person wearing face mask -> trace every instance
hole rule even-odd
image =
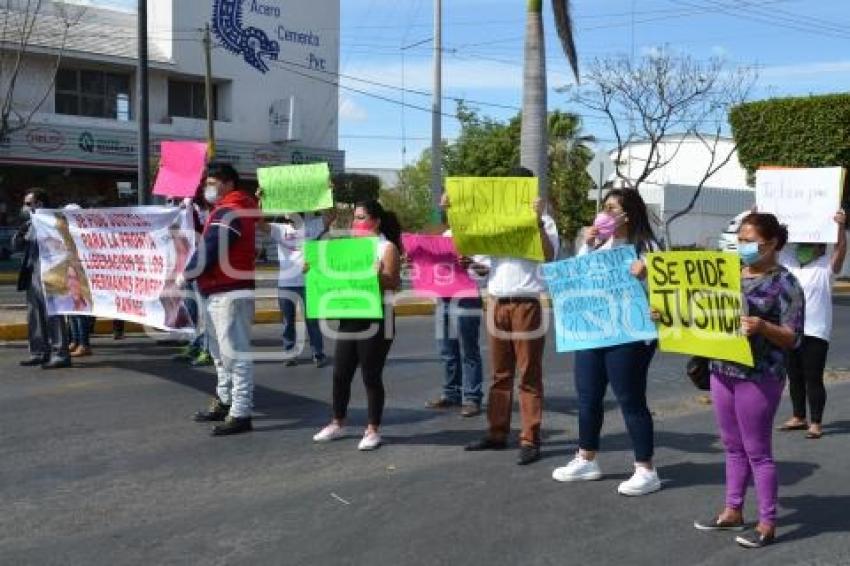
[[[24,253],[17,283],[17,291],[26,291],[28,338],[30,358],[21,362],[21,366],[40,366],[44,369],[52,369],[70,367],[69,337],[68,328],[62,315],[48,316],[42,282],[38,243],[31,217],[38,209],[49,206],[46,193],[41,189],[32,189],[25,195],[21,212],[24,221],[12,238],[13,248]]]
[[[373,200],[358,204],[355,208],[351,229],[353,237],[379,237],[376,262],[380,287],[384,297],[384,318],[380,320],[360,319],[344,319],[340,321],[335,348],[333,378],[333,417],[331,422],[313,436],[314,442],[320,443],[332,441],[345,436],[345,425],[350,397],[352,380],[359,365],[366,390],[368,407],[368,424],[357,449],[370,452],[380,447],[382,440],[379,430],[381,424],[385,400],[385,391],[382,378],[384,366],[393,341],[394,317],[392,310],[392,293],[399,290],[401,283],[401,227],[395,214],[385,210],[378,201]],[[310,265],[305,265],[306,272]]]
[[[517,465],[529,465],[541,459],[543,407],[543,359],[548,321],[541,299],[545,286],[540,274],[540,262],[517,257],[478,256],[470,263],[462,262],[479,276],[486,277],[488,294],[487,323],[492,379],[487,398],[487,431],[483,437],[466,445],[464,449],[471,452],[506,449],[510,435],[515,381],[519,381],[518,387],[521,424]],[[532,205],[542,246],[541,252],[545,261],[552,261],[558,254],[560,242],[555,221],[547,211],[545,202],[537,197]],[[533,171],[520,166],[510,171],[513,177],[534,177]],[[443,199],[443,208],[449,208],[451,203],[446,193]]]
[[[214,163],[209,165],[204,196],[212,208],[203,228],[200,244],[186,268],[185,280],[194,280],[205,301],[207,313],[209,349],[215,365],[217,377],[217,395],[211,402],[209,408],[194,415],[195,422],[224,422],[211,430],[214,436],[232,435],[253,430],[251,417],[254,387],[250,337],[254,314],[256,226],[260,214],[257,200],[252,193],[239,187],[239,175],[231,165],[224,163]]]
[[[304,308],[305,287],[303,271],[304,263],[303,245],[305,241],[321,239],[327,234],[335,218],[335,211],[331,209],[325,213],[315,213],[293,214],[283,218],[281,222],[273,222],[268,225],[270,237],[277,244],[279,265],[278,288],[278,299],[283,325],[283,346],[286,359],[285,366],[297,366],[296,335],[296,312],[298,305],[302,305],[302,312],[307,312]],[[304,318],[314,366],[321,368],[325,366],[324,343],[318,320]]]
[[[748,484],[752,478],[757,492],[759,521],[752,533],[736,537],[736,543],[747,548],[760,548],[773,542],[775,538],[778,492],[778,480],[772,452],[773,421],[780,402],[788,369],[787,354],[800,346],[804,329],[804,294],[797,279],[778,262],[779,253],[787,243],[788,233],[773,214],[752,213],[743,219],[738,234],[738,252],[742,261],[741,285],[745,305],[741,319],[741,333],[748,337],[754,360],[753,368],[731,362],[712,360],[710,364],[712,404],[726,455],[726,486],[725,507],[721,513],[704,521],[695,521],[694,528],[704,531],[744,531],[743,505]]]
[[[825,244],[797,243],[793,248],[793,253],[783,251],[779,261],[799,280],[805,295],[805,329],[801,346],[791,353],[789,361],[789,389],[793,410],[792,417],[778,428],[783,431],[807,430],[806,439],[819,439],[823,435],[822,418],[826,400],[826,393],[823,378],[832,326],[832,286],[835,276],[841,272],[847,251],[846,216],[844,211],[840,209],[833,219],[838,226],[838,240],[831,254],[827,254],[827,248]],[[808,398],[810,423],[806,421],[806,404]]]
[[[661,490],[661,482],[653,462],[654,450],[654,422],[646,400],[648,371],[657,346],[656,342],[640,341],[613,346],[579,351],[575,353],[575,388],[578,396],[579,450],[568,464],[553,471],[553,480],[564,482],[599,480],[602,475],[597,459],[604,416],[604,400],[609,383],[618,401],[634,451],[634,472],[631,478],[618,486],[618,493],[628,496],[641,496]],[[646,275],[645,254],[661,249],[651,226],[646,206],[638,191],[631,189],[614,189],[607,194],[603,202],[603,210],[596,218],[593,225],[584,230],[585,241],[578,255],[625,246],[632,246],[639,258],[630,267],[631,275],[643,281]]]

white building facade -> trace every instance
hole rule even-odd
[[[207,140],[203,29],[209,24],[212,41],[213,106],[215,121],[216,159],[230,162],[250,183],[258,167],[281,164],[327,161],[334,172],[344,172],[344,155],[338,148],[338,92],[340,0],[149,0],[148,28],[151,154],[155,164],[161,140]],[[0,140],[0,226],[4,209],[17,206],[25,185],[37,185],[57,194],[57,201],[83,200],[92,205],[114,204],[122,185],[129,199],[128,183],[135,182],[137,162],[136,14],[88,6],[76,24],[71,26],[55,83],[51,85],[67,5],[47,2],[39,18],[15,89],[14,104],[24,114],[44,97],[44,102],[27,127]],[[22,16],[13,8],[0,8],[0,17],[9,17],[12,33]],[[12,42],[0,46],[8,52],[15,47]]]
[[[675,135],[666,137],[659,143],[654,163],[664,163],[639,185],[639,190],[651,213],[659,237],[664,237],[664,225],[673,215],[687,207],[706,171],[717,166],[732,152],[732,158],[707,180],[692,212],[672,222],[669,236],[670,244],[675,247],[716,248],[719,236],[734,216],[752,207],[755,200],[754,188],[748,186],[746,170],[740,165],[733,139],[719,138],[712,161],[712,152],[696,135]],[[645,169],[651,149],[648,141],[637,141],[625,145],[618,158],[618,151],[612,150],[609,154],[621,173],[630,182],[624,183],[613,174],[608,180],[616,184],[633,185]],[[707,138],[710,147],[714,145],[710,134]],[[592,191],[591,198],[597,199],[597,191]]]

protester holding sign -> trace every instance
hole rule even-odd
[[[186,269],[186,279],[196,279],[199,290],[205,299],[210,327],[208,331],[210,353],[214,361],[217,375],[217,396],[212,401],[208,410],[197,412],[194,417],[197,422],[225,422],[213,428],[213,436],[242,433],[252,430],[251,414],[254,388],[250,341],[254,312],[256,224],[259,215],[258,202],[250,191],[239,189],[239,175],[231,165],[223,163],[214,164],[208,168],[205,192],[205,198],[213,207],[203,229],[203,240]]]
[[[601,479],[602,474],[596,458],[600,445],[600,435],[604,417],[604,399],[609,382],[620,406],[634,450],[635,470],[631,478],[617,486],[621,495],[638,496],[658,491],[662,486],[653,463],[654,447],[654,424],[646,399],[648,370],[658,343],[636,334],[633,341],[621,344],[578,351],[575,358],[575,387],[578,395],[579,451],[566,466],[554,470],[553,479],[565,482]],[[659,248],[657,239],[653,232],[645,203],[638,191],[630,189],[614,189],[607,194],[603,202],[603,209],[592,226],[585,229],[585,242],[578,255],[618,249],[625,246],[632,247],[639,258],[630,263],[629,270],[632,276],[642,280],[646,277],[645,255]]]
[[[17,289],[26,292],[28,338],[30,358],[21,362],[21,366],[40,366],[44,369],[64,368],[70,366],[68,329],[62,316],[48,314],[45,295],[42,283],[40,253],[33,216],[38,209],[49,207],[47,195],[43,190],[38,188],[29,190],[24,198],[21,213],[24,221],[12,239],[13,248],[24,253],[18,278]]]
[[[737,537],[736,543],[748,548],[759,548],[774,541],[777,506],[778,484],[771,442],[773,422],[782,395],[787,367],[786,359],[788,352],[800,346],[803,333],[804,295],[796,278],[778,263],[778,254],[786,244],[788,233],[773,214],[753,213],[743,219],[738,235],[738,252],[743,264],[742,277],[746,316],[741,317],[742,332],[750,339],[754,361],[752,368],[737,363],[714,360],[710,363],[712,400],[721,438],[726,452],[726,495],[725,508],[718,516],[693,523],[698,530],[745,530],[742,510],[749,479],[753,479],[758,497],[759,520],[753,534]]]
[[[298,304],[302,306],[313,361],[318,369],[326,364],[322,334],[317,320],[308,318],[304,306],[305,291],[303,270],[304,266],[304,242],[318,240],[327,233],[335,217],[334,212],[330,211],[325,214],[315,214],[310,213],[287,215],[283,217],[282,222],[269,223],[269,233],[271,238],[277,245],[279,265],[278,290],[278,298],[283,324],[283,346],[287,366],[297,365],[296,338],[296,311]]]
[[[537,236],[542,243],[542,250],[532,250],[526,246],[528,234],[523,234],[515,241],[517,257],[499,257],[479,258],[470,266],[480,275],[486,275],[489,300],[487,311],[487,322],[493,378],[488,397],[488,417],[489,429],[485,437],[466,446],[467,451],[498,450],[506,448],[509,434],[513,400],[514,378],[519,373],[520,414],[522,419],[518,465],[527,465],[540,459],[541,429],[543,413],[543,397],[542,360],[548,323],[544,313],[540,298],[545,288],[539,273],[540,261],[519,258],[536,255],[550,262],[558,254],[559,242],[555,222],[545,211],[543,200],[535,199],[531,205],[531,212],[536,216]],[[450,222],[456,213],[451,211],[454,205],[447,193],[442,204],[449,208]],[[534,177],[530,170],[523,168],[515,171],[514,177]],[[500,245],[507,246],[511,239],[507,236]]]
[[[340,320],[334,356],[333,389],[333,421],[312,437],[315,442],[329,442],[345,435],[345,425],[353,377],[359,365],[366,390],[368,402],[368,424],[357,449],[364,451],[374,450],[380,447],[382,440],[379,432],[385,401],[385,392],[382,378],[385,362],[393,341],[394,319],[390,295],[399,289],[401,284],[401,228],[395,214],[386,210],[376,201],[367,201],[356,206],[351,227],[353,236],[369,238],[379,237],[375,261],[380,287],[385,296],[384,317],[379,319],[359,318],[345,318]],[[308,262],[304,269],[311,269]]]
[[[822,417],[826,401],[826,393],[823,378],[832,327],[832,287],[834,276],[841,272],[847,251],[846,216],[842,209],[833,216],[838,228],[837,244],[828,256],[826,244],[808,243],[796,243],[792,254],[783,250],[779,260],[798,280],[805,294],[805,314],[804,335],[801,346],[792,352],[789,362],[789,389],[793,407],[793,416],[780,427],[781,431],[802,430],[809,429],[805,437],[818,440],[822,435]],[[806,405],[807,397],[810,409],[810,425],[806,421]]]

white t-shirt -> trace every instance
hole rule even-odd
[[[780,263],[796,277],[804,291],[805,301],[804,335],[814,337],[829,341],[831,336],[833,312],[832,299],[832,287],[834,276],[831,263],[832,248],[828,246],[825,254],[802,267],[794,254],[794,246],[789,246],[780,253]]]
[[[324,232],[324,222],[321,217],[307,218],[302,226],[297,228],[294,224],[284,223],[270,223],[270,237],[277,245],[279,265],[280,265],[278,284],[279,288],[303,287],[305,283],[303,274],[304,260],[303,245],[305,240],[315,240]]]
[[[489,266],[490,270],[487,282],[487,288],[489,296],[506,298],[508,297],[537,296],[545,290],[545,284],[539,273],[540,262],[524,259],[500,257],[474,257],[475,262]],[[559,239],[555,222],[549,215],[543,215],[544,231],[553,248],[555,258],[559,251]]]

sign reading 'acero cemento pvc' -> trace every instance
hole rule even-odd
[[[277,0],[214,0],[211,26],[216,37],[227,50],[243,59],[245,63],[264,74],[270,71],[270,61],[276,61],[303,66],[320,71],[330,70],[327,57],[318,51],[324,44],[322,36],[314,30],[301,28],[287,23],[289,15]],[[282,55],[281,43],[290,44],[304,51],[299,58],[291,59]]]

